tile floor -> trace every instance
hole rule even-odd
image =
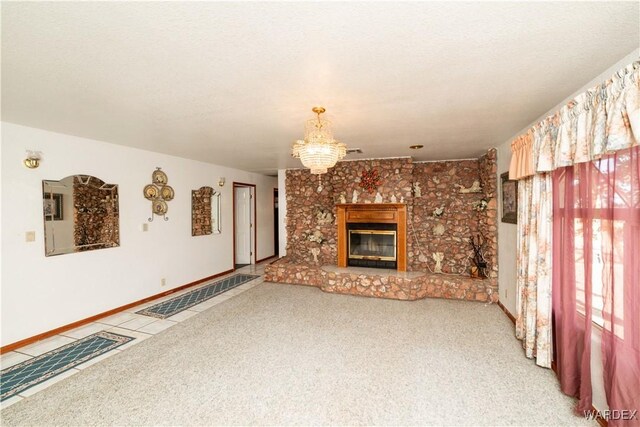
[[[130,342],[75,367],[44,382],[25,390],[17,395],[5,400],[0,403],[0,408],[5,408],[79,372],[84,369],[145,340],[183,321],[262,283],[263,279],[264,268],[268,262],[255,265],[247,265],[229,274],[201,284],[137,306],[111,316],[103,318],[97,321],[43,340],[4,354],[0,355],[0,367],[4,369],[59,347],[100,331],[107,331],[136,338]],[[145,308],[189,292],[235,274],[254,274],[260,277],[216,296],[190,308],[165,319],[159,319],[135,313]]]

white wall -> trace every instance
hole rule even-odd
[[[279,231],[279,256],[282,257],[286,256],[287,235],[286,224],[287,207],[286,192],[286,169],[280,169],[278,172],[278,191],[279,209],[278,213]]]
[[[5,345],[232,268],[232,181],[256,184],[257,196],[257,260],[273,255],[273,188],[278,185],[275,178],[210,164],[2,122],[2,197],[1,344]],[[57,180],[73,174],[89,174],[119,186],[120,208],[120,247],[49,257],[44,256],[42,204],[42,179]],[[191,190],[208,184],[222,192],[221,234],[191,237]],[[140,231],[151,215],[151,205],[143,196],[142,192],[156,166],[163,167],[175,192],[175,199],[169,202],[168,222],[156,216],[146,232]],[[22,165],[26,149],[43,151],[43,160],[39,169],[29,170]],[[25,231],[36,231],[36,242],[25,242]],[[220,189],[217,184],[220,176],[226,177],[227,185]],[[161,287],[161,278],[166,278],[167,286]]]
[[[515,262],[516,254],[516,225],[499,222],[498,232],[499,236],[499,287],[500,299],[505,306],[514,316],[516,315],[517,295]],[[586,90],[609,79],[614,73],[635,61],[640,57],[640,49],[636,49],[585,84],[561,102],[542,115],[498,147],[498,181],[500,174],[508,170],[511,154],[510,145],[515,138],[525,132],[533,125],[563,107],[567,102]],[[602,378],[602,363],[600,353],[600,331],[594,326],[592,340],[592,357],[591,361],[593,394],[593,405],[600,410],[607,409]]]
[[[516,247],[517,225],[503,222],[499,219],[498,224],[498,263],[499,269],[498,274],[499,296],[500,300],[507,310],[515,316],[516,310],[516,298],[517,292],[516,279],[517,275],[516,268]],[[500,175],[508,170],[511,156],[510,141],[497,147],[497,162],[498,198],[500,207],[497,213],[500,219],[502,216],[502,188]]]

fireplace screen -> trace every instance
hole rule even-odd
[[[396,261],[396,230],[367,230],[353,229],[349,230],[348,249],[348,255],[350,259],[385,261]]]

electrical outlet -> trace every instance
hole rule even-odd
[[[161,278],[161,286],[166,286],[166,278]]]
[[[148,231],[148,225],[147,223],[143,223],[141,226],[141,231],[145,232]]]

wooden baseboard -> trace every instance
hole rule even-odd
[[[269,260],[273,258],[277,258],[279,256],[277,255],[272,255],[267,257],[266,257],[256,261],[256,264]]]
[[[516,321],[515,317],[512,315],[500,301],[498,301],[497,304],[503,311],[512,322],[515,326]]]
[[[595,419],[601,427],[608,427],[608,421],[604,418],[601,416],[599,416]],[[598,412],[592,404],[591,409],[594,412]]]
[[[275,263],[281,259],[283,257],[277,256],[273,258],[276,258],[272,260],[269,263],[269,265],[271,265]]]
[[[171,294],[233,272],[233,268],[226,271],[210,276],[198,280],[145,298],[92,316],[54,329],[7,345],[0,347],[0,354],[8,352],[41,340],[84,325],[139,305]]]

